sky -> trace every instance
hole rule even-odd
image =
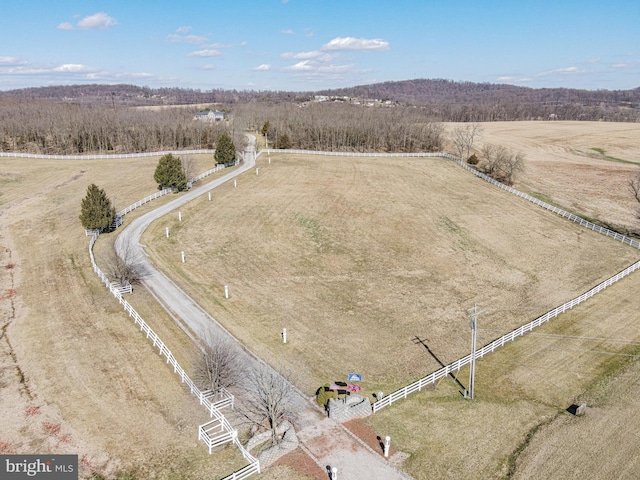
[[[614,90],[640,88],[640,0],[324,0],[54,0],[4,0],[0,33],[0,90],[56,85],[92,83],[191,88],[205,91],[215,89],[309,91],[402,80],[424,78],[485,83],[504,83],[536,88],[555,87]]]

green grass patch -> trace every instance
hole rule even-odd
[[[600,154],[602,159],[617,162],[631,164],[637,164],[637,162],[622,159],[608,155],[606,153],[604,149],[595,147],[592,147],[591,150],[596,152]]]

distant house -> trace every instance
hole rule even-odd
[[[224,121],[224,112],[220,111],[206,110],[195,113],[194,120],[206,121],[213,122]]]

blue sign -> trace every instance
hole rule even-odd
[[[357,373],[349,373],[348,376],[348,382],[358,382],[362,381],[362,375]]]

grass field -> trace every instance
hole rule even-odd
[[[174,263],[184,245],[190,271],[200,250],[216,262],[192,291],[218,304],[210,311],[237,331],[250,327],[243,340],[270,358],[320,355],[301,345],[302,337],[318,342],[317,332],[326,324],[346,330],[341,338],[333,329],[326,331],[321,346],[349,347],[349,358],[339,359],[330,351],[318,365],[305,358],[316,377],[341,375],[352,367],[381,372],[378,379],[364,377],[369,386],[402,384],[385,372],[382,353],[371,356],[366,345],[373,333],[397,342],[401,354],[388,360],[401,378],[423,376],[435,362],[424,347],[410,342],[418,334],[445,363],[467,348],[469,329],[465,310],[477,300],[488,314],[481,318],[480,341],[489,341],[512,323],[519,324],[596,282],[601,270],[612,272],[636,259],[639,253],[579,229],[474,180],[464,192],[445,182],[462,182],[453,165],[443,170],[410,162],[388,165],[378,160],[379,174],[356,162],[346,174],[335,161],[308,167],[324,172],[321,178],[308,177],[297,198],[286,197],[302,174],[274,157],[273,165],[260,164],[260,174],[241,177],[236,192],[223,189],[183,210],[183,226],[170,217],[173,245],[153,235],[154,243]],[[69,161],[1,158],[0,167],[0,275],[2,332],[0,338],[0,451],[79,453],[84,477],[93,470],[114,479],[117,472],[132,473],[134,478],[217,478],[244,464],[234,448],[223,449],[210,458],[196,436],[196,427],[206,416],[92,273],[79,217],[79,205],[89,183],[96,182],[121,208],[154,192],[153,171],[158,159]],[[392,445],[410,455],[404,466],[414,478],[638,478],[638,365],[637,356],[640,277],[635,274],[583,305],[479,362],[475,402],[464,401],[452,380],[442,381],[437,390],[414,395],[367,420],[382,435],[392,435]],[[525,151],[529,165],[515,187],[544,197],[565,208],[618,225],[637,228],[637,206],[624,190],[635,165],[606,157],[640,163],[640,125],[560,122],[485,124],[484,140]],[[139,287],[129,300],[183,363],[189,361],[194,348],[169,317]],[[274,186],[284,217],[273,214],[273,200],[265,197],[286,167],[292,176]],[[269,263],[267,254],[280,253],[279,241],[287,242],[293,260],[282,265]],[[216,222],[231,205],[246,223],[227,227]],[[272,242],[245,244],[246,252],[237,249],[246,234],[255,239],[256,231],[273,236]],[[407,169],[392,201],[384,179]],[[571,403],[588,403],[585,417],[572,417],[564,411]],[[556,259],[539,267],[531,245]],[[304,307],[299,321],[292,312],[283,318],[267,312],[297,308]],[[280,328],[289,327],[289,350],[281,350]],[[297,478],[290,471],[277,469],[264,478]],[[192,229],[197,219],[216,227],[206,232]],[[555,293],[534,306],[528,302],[549,289]],[[95,248],[103,256],[110,240],[106,235]],[[199,158],[199,171],[211,168],[210,159]],[[438,300],[447,307],[434,312],[426,307]],[[363,245],[345,241],[353,229]],[[223,300],[223,284],[230,284],[231,299]],[[248,292],[260,292],[255,304],[248,302]],[[519,222],[515,211],[527,214],[527,223]],[[492,261],[502,274],[480,264]],[[438,257],[438,263],[426,264],[425,256]],[[500,230],[485,232],[485,226],[498,224]],[[442,207],[451,213],[428,216]],[[391,316],[406,308],[406,319]],[[155,206],[151,204],[131,214],[135,216]],[[349,329],[358,319],[366,327]],[[371,233],[369,219],[381,228]],[[363,366],[361,355],[374,359]],[[379,265],[366,260],[377,254]],[[317,315],[324,303],[327,316]],[[457,277],[464,270],[467,284]],[[578,275],[581,283],[566,282]]]
[[[197,426],[208,418],[201,406],[181,386],[178,379],[109,294],[92,270],[88,255],[88,240],[78,220],[80,203],[90,182],[98,183],[121,208],[155,191],[153,172],[158,159],[69,161],[1,158],[0,163],[0,246],[2,335],[0,339],[1,364],[0,375],[0,448],[3,453],[74,453],[80,456],[81,478],[87,478],[93,471],[112,479],[118,474],[131,474],[138,478],[217,478],[229,473],[246,464],[235,447],[228,447],[212,458],[197,440]],[[167,344],[181,362],[188,362],[194,348],[174,323],[141,288],[136,290],[129,300]],[[110,241],[110,236],[102,236],[96,247],[98,254]],[[200,171],[210,168],[211,159],[199,158]]]
[[[218,320],[258,354],[276,364],[281,356],[302,364],[313,376],[308,394],[327,381],[346,378],[349,372],[361,372],[366,392],[391,391],[435,370],[439,360],[447,364],[468,353],[470,333],[466,310],[478,302],[487,313],[480,322],[489,334],[481,339],[488,342],[580,294],[631,264],[639,256],[637,251],[567,221],[481,181],[451,162],[440,158],[352,158],[273,154],[271,165],[261,158],[259,175],[249,173],[240,178],[237,189],[230,184],[215,192],[211,203],[205,197],[181,208],[182,222],[173,214],[157,222],[142,236],[148,254]],[[222,286],[228,284],[233,296],[226,302]],[[288,342],[283,346],[279,333],[287,327]],[[163,236],[167,225],[172,233],[168,240]],[[180,251],[184,251],[188,261],[182,265]],[[415,342],[417,336],[429,347]]]

